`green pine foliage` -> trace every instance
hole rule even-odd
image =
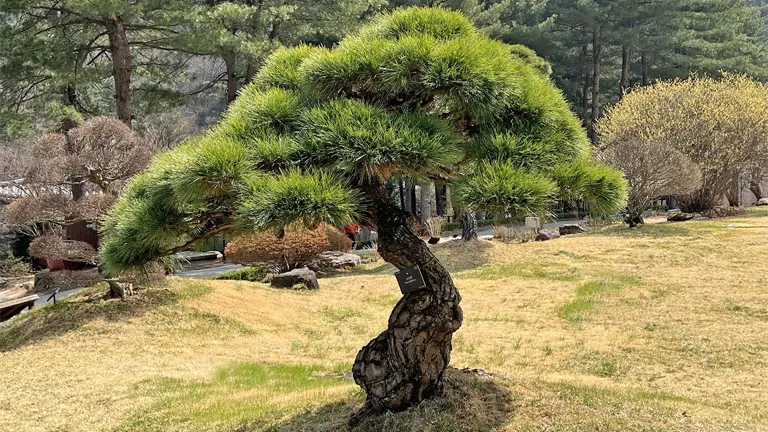
[[[222,123],[203,135],[158,158],[147,173],[137,178],[106,220],[102,261],[106,270],[114,272],[139,265],[169,253],[190,242],[226,230],[282,232],[288,226],[314,227],[323,222],[338,225],[357,220],[361,214],[374,210],[378,196],[366,194],[366,186],[402,176],[414,178],[436,177],[457,183],[463,205],[476,210],[490,210],[521,215],[541,212],[559,198],[588,199],[597,212],[612,213],[624,207],[626,191],[621,174],[592,160],[587,136],[566,102],[536,61],[524,50],[513,48],[480,34],[462,14],[441,9],[409,8],[381,17],[331,50],[302,46],[278,51],[230,108]]]

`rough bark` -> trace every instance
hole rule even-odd
[[[229,104],[233,102],[237,96],[238,85],[237,81],[236,60],[234,53],[228,52],[223,56],[225,64],[226,69],[227,83],[227,103]]]
[[[642,86],[648,86],[649,84],[649,77],[648,64],[647,57],[646,53],[642,53],[641,56],[642,79]]]
[[[117,117],[129,127],[132,127],[131,82],[132,76],[132,59],[128,40],[125,27],[119,16],[112,16],[106,23],[113,68],[113,75],[115,87],[115,94],[117,110]]]
[[[466,241],[478,239],[477,228],[477,220],[475,212],[468,210],[464,210],[459,217],[459,222],[461,226],[462,230],[462,239]]]
[[[370,213],[379,235],[378,252],[382,258],[399,269],[419,266],[427,287],[404,295],[394,308],[389,318],[387,329],[360,350],[353,366],[353,375],[356,383],[363,388],[367,396],[364,409],[351,419],[351,423],[356,423],[366,415],[388,411],[400,411],[419,404],[422,400],[441,395],[443,391],[443,376],[450,360],[452,335],[462,325],[463,315],[459,305],[461,298],[448,272],[432,253],[424,242],[415,235],[409,227],[406,213],[389,203],[383,185],[378,183],[364,185],[365,194],[371,203]]]

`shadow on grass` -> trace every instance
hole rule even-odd
[[[676,237],[681,237],[690,235],[693,231],[692,224],[699,223],[695,221],[691,222],[667,222],[644,224],[634,228],[630,228],[626,226],[614,226],[588,234],[592,236],[603,236],[627,238],[653,238]]]
[[[471,241],[456,240],[436,245],[431,248],[433,252],[450,273],[475,269],[489,263],[492,255],[493,243],[486,240],[475,240]]]
[[[284,422],[266,429],[262,429],[255,425],[242,431],[263,430],[274,432],[301,432],[306,431],[329,432],[387,432],[391,431],[406,432],[487,432],[499,430],[511,421],[514,414],[513,400],[508,390],[501,385],[499,378],[491,378],[463,372],[455,369],[449,369],[446,374],[446,389],[443,397],[423,402],[418,406],[399,413],[388,413],[363,420],[356,428],[350,428],[347,423],[351,415],[356,412],[360,405],[347,402],[332,403],[306,413],[298,415]]]
[[[268,365],[253,363],[241,363],[220,369],[210,380],[200,381],[164,378],[143,383],[138,390],[140,394],[151,396],[155,401],[137,412],[115,431],[122,432],[133,431],[156,432],[172,430],[199,431],[342,432],[346,431],[365,432],[420,432],[425,431],[486,432],[498,430],[510,421],[513,414],[513,403],[510,394],[501,384],[501,379],[464,373],[453,369],[447,370],[445,395],[401,413],[389,413],[366,419],[353,430],[348,425],[348,419],[363,405],[364,395],[352,383],[348,376],[348,368],[329,371],[317,366],[285,365]]]
[[[209,286],[199,283],[183,283],[183,289],[166,289],[157,287],[144,290],[137,290],[136,294],[124,300],[118,299],[102,300],[108,289],[106,284],[100,284],[59,302],[54,305],[49,305],[33,310],[28,314],[17,317],[9,328],[0,329],[0,352],[12,351],[21,347],[54,338],[75,330],[95,320],[104,320],[112,322],[119,322],[140,316],[158,307],[174,303],[180,300],[204,294],[210,290]]]

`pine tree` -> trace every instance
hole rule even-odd
[[[332,49],[304,47],[278,50],[232,104],[221,125],[157,158],[131,185],[105,221],[101,262],[105,271],[112,274],[142,265],[184,248],[198,240],[225,231],[275,231],[279,236],[286,229],[312,228],[323,222],[339,225],[355,221],[375,227],[379,234],[378,253],[399,269],[419,267],[427,286],[403,296],[392,311],[386,330],[359,351],[353,367],[354,379],[368,394],[364,414],[404,409],[443,392],[443,376],[450,359],[452,334],[462,325],[461,297],[447,270],[419,237],[412,232],[407,215],[393,201],[384,183],[396,177],[451,179],[463,204],[470,209],[516,215],[542,214],[558,199],[580,199],[589,202],[594,212],[615,213],[625,205],[625,183],[619,172],[593,161],[588,138],[562,96],[541,70],[513,53],[514,48],[483,36],[462,14],[440,9],[410,8],[379,18]]]
[[[153,103],[151,94],[166,94],[166,71],[179,67],[180,62],[167,54],[168,44],[175,32],[174,28],[189,7],[188,0],[148,1],[136,2],[124,0],[110,2],[92,1],[13,0],[0,3],[0,94],[3,104],[3,118],[19,119],[26,111],[33,115],[46,110],[53,102],[71,107],[83,114],[93,115],[104,114],[106,105],[122,121],[130,127],[134,118],[136,83],[138,83],[147,103]],[[112,97],[108,96],[107,87],[112,87]]]
[[[227,84],[227,102],[231,103],[235,99],[239,86],[249,82],[268,55],[280,46],[293,46],[303,43],[330,45],[338,41],[349,31],[358,27],[366,15],[370,15],[384,4],[378,0],[359,1],[355,0],[319,1],[295,0],[242,0],[232,1],[206,0],[190,11],[185,31],[176,38],[175,44],[179,50],[191,54],[216,57],[224,61],[224,79]]]

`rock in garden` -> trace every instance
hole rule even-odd
[[[354,267],[361,263],[361,259],[359,255],[355,254],[346,253],[338,251],[329,251],[321,253],[309,266],[309,268],[315,271],[325,271],[327,270]]]
[[[274,275],[271,282],[271,286],[278,288],[291,288],[297,285],[301,285],[307,289],[314,290],[319,289],[319,284],[318,284],[315,272],[305,267],[299,269],[295,269],[285,273]]]
[[[667,221],[672,222],[676,222],[687,221],[691,220],[696,216],[695,214],[679,212],[679,213],[670,214],[667,219]]]
[[[577,224],[570,224],[559,227],[559,234],[562,236],[566,235],[577,234],[585,232],[584,228]]]
[[[555,239],[560,237],[560,233],[556,231],[543,231],[539,233],[538,233],[536,237],[535,236],[535,241],[547,241]]]
[[[768,206],[768,198],[761,198],[761,199],[757,201],[756,205],[759,206]]]
[[[51,270],[45,269],[40,272],[34,274],[34,278],[33,289],[37,292],[44,292],[48,290],[50,286],[51,282],[50,276]]]

